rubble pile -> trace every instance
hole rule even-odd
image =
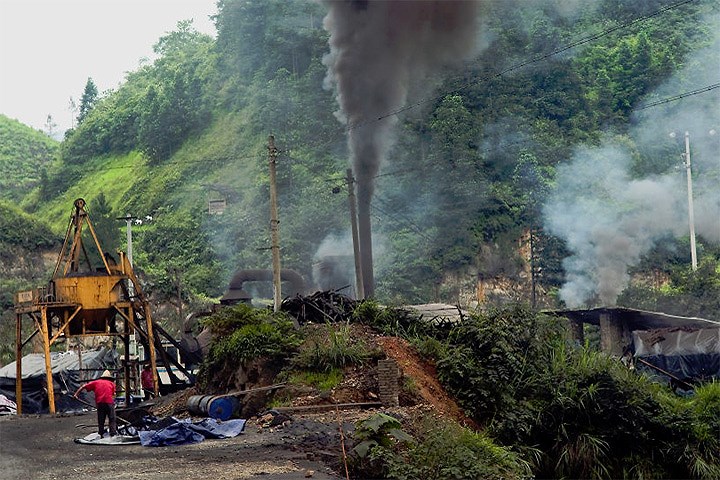
[[[158,397],[153,400],[153,404],[149,411],[157,417],[176,416],[187,412],[187,402],[189,397],[198,394],[195,387],[191,387],[167,396]]]
[[[358,304],[357,301],[334,290],[320,291],[308,296],[297,295],[284,300],[281,305],[281,310],[291,315],[296,318],[299,324],[316,323],[332,323],[348,321],[352,316]]]

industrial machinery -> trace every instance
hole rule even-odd
[[[194,378],[177,359],[167,354],[162,345],[162,337],[179,349],[183,349],[163,328],[152,320],[148,301],[127,257],[123,252],[118,252],[118,261],[102,249],[85,207],[87,203],[82,199],[76,199],[64,241],[51,278],[47,285],[33,290],[18,292],[15,296],[16,330],[16,399],[18,415],[22,413],[22,349],[38,332],[42,338],[47,380],[47,391],[50,413],[55,413],[55,393],[53,387],[50,348],[61,336],[67,339],[80,336],[114,336],[123,340],[125,356],[123,377],[126,403],[130,404],[130,334],[135,333],[143,345],[154,375],[155,394],[159,392],[160,384],[156,367],[159,360],[167,372],[172,372],[173,366],[188,378]],[[31,318],[35,328],[34,332],[23,341],[22,323],[25,316]],[[83,229],[86,225],[96,251],[87,249],[83,239]],[[171,383],[187,386],[186,382],[169,373]]]

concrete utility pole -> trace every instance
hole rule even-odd
[[[691,262],[693,271],[697,271],[697,262],[696,243],[694,219],[693,194],[692,185],[691,162],[689,136],[690,138],[689,132],[685,131],[685,152],[683,156],[687,175],[688,205],[691,252]]]
[[[278,151],[274,143],[274,136],[270,135],[268,139],[270,182],[271,244],[273,264],[274,306],[274,312],[280,311],[281,298],[281,273],[279,243],[277,201],[276,174],[276,161]]]
[[[128,260],[131,265],[133,264],[132,247],[132,221],[138,217],[131,216],[128,212],[125,217],[117,217],[117,220],[122,220],[126,221],[127,248],[126,256]]]
[[[132,221],[138,217],[131,216],[128,212],[125,217],[117,217],[117,220],[122,220],[126,221],[127,250],[126,254],[128,261],[131,266],[133,265],[132,235]],[[130,297],[134,296],[134,287],[132,282],[128,282],[128,292]]]
[[[349,204],[351,224],[352,238],[354,254],[354,260],[356,280],[356,291],[357,299],[365,299],[359,244],[356,204],[354,178],[352,174],[352,170],[348,167],[347,172],[347,179],[349,200]]]

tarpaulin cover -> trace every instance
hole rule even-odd
[[[17,413],[17,406],[15,402],[9,399],[4,395],[0,394],[0,415],[13,415]]]
[[[198,443],[204,440],[204,436],[190,428],[186,423],[178,422],[160,430],[152,431],[139,431],[140,442],[143,446],[152,447],[180,445]]]
[[[222,422],[212,418],[207,418],[199,422],[190,424],[192,429],[200,433],[206,438],[230,438],[239,435],[244,429],[246,420],[242,419],[227,420]]]
[[[114,369],[119,356],[115,350],[103,347],[97,350],[82,352],[82,372],[80,368],[80,356],[76,351],[60,352],[51,352],[51,362],[56,412],[64,412],[78,410],[79,404],[72,396],[79,386],[86,381],[98,378],[104,369]],[[30,354],[22,357],[22,381],[23,413],[45,413],[49,412],[46,385],[45,359],[43,354]],[[16,361],[0,368],[0,393],[17,402],[15,391],[16,377]],[[92,402],[92,395],[88,394],[87,400]]]
[[[110,445],[110,446],[139,444],[140,440],[137,436],[123,435],[108,436],[110,435],[101,436],[96,431],[83,437],[74,439],[75,443],[90,445]]]
[[[632,332],[635,355],[641,357],[653,355],[671,355],[720,354],[720,328],[691,329],[675,328],[660,329]]]
[[[672,356],[662,355],[657,355],[642,357],[643,360],[665,371],[670,373],[678,379],[692,383],[709,381],[715,379],[720,379],[720,355],[716,354],[700,354],[696,355],[676,355]],[[671,378],[656,369],[647,366],[640,362],[636,362],[636,368],[641,371],[645,372],[651,376],[670,382]]]
[[[143,446],[154,447],[180,445],[198,443],[202,441],[206,438],[229,438],[239,435],[244,429],[246,420],[242,419],[230,420],[222,422],[209,418],[193,424],[190,420],[179,420],[172,418],[176,422],[156,430],[140,431],[137,432],[140,438],[140,442]]]

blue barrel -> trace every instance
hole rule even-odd
[[[187,403],[187,408],[189,412],[198,415],[205,415],[220,420],[227,420],[231,418],[234,413],[239,407],[240,403],[236,397],[230,396],[193,395],[189,397]]]
[[[224,396],[220,397],[214,397],[209,403],[207,412],[210,417],[220,420],[226,420],[230,419],[237,408],[239,403],[235,397],[229,396]]]

